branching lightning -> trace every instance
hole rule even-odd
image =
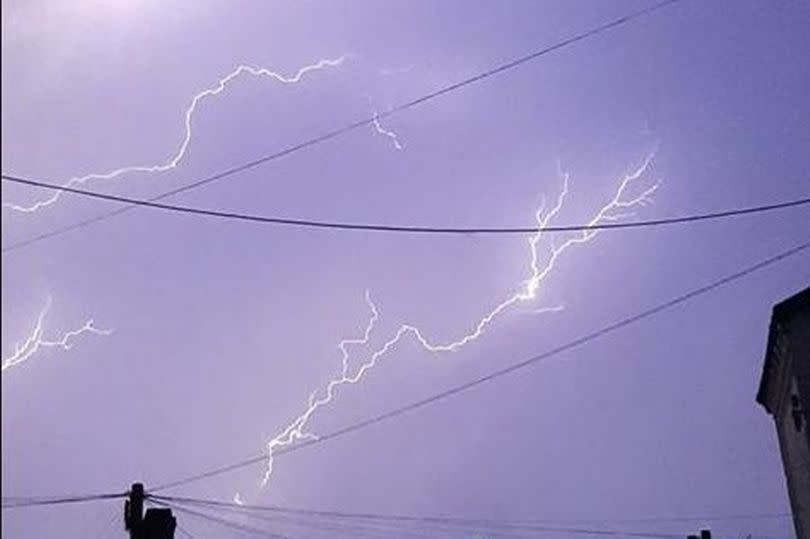
[[[24,342],[16,344],[14,353],[2,361],[2,371],[19,365],[30,359],[42,348],[50,348],[57,347],[66,350],[71,350],[75,338],[86,333],[101,335],[110,335],[113,330],[101,329],[94,326],[94,321],[90,318],[78,329],[66,332],[59,338],[55,340],[44,339],[44,321],[51,307],[51,298],[49,297],[44,308],[40,313],[31,334]]]
[[[587,243],[599,234],[598,230],[585,230],[575,233],[558,244],[550,243],[547,254],[543,257],[539,251],[543,235],[541,229],[549,225],[562,209],[568,193],[568,174],[560,171],[563,183],[562,189],[553,206],[546,213],[544,202],[534,215],[539,231],[529,238],[530,270],[528,277],[517,290],[482,316],[467,332],[456,339],[444,342],[430,340],[424,331],[412,324],[402,324],[393,335],[371,354],[352,375],[349,363],[349,346],[365,346],[369,344],[373,330],[379,318],[379,312],[368,291],[365,298],[371,314],[362,336],[341,341],[338,346],[341,354],[342,368],[340,375],[328,382],[322,391],[315,390],[309,397],[306,409],[279,434],[267,443],[268,465],[261,486],[267,485],[273,471],[274,451],[294,444],[300,440],[317,438],[306,429],[315,411],[333,402],[338,388],[359,383],[398,342],[410,334],[427,352],[453,352],[479,338],[493,321],[510,308],[536,299],[543,282],[552,272],[561,256],[572,247]],[[643,190],[634,197],[628,194],[632,184],[644,176],[653,157],[650,153],[637,169],[624,176],[612,198],[589,220],[589,227],[607,221],[614,221],[634,216],[633,210],[652,202],[652,196],[658,187],[657,183]],[[540,307],[535,312],[559,312],[562,306]]]
[[[197,93],[192,99],[184,114],[184,135],[178,149],[170,159],[162,164],[129,166],[120,168],[104,173],[93,173],[83,176],[70,178],[63,186],[68,187],[74,187],[92,180],[111,180],[130,173],[143,173],[152,174],[165,172],[176,168],[185,157],[192,139],[192,120],[198,106],[204,99],[214,97],[222,93],[231,82],[243,75],[250,75],[256,77],[266,77],[283,84],[292,84],[300,82],[308,73],[332,67],[340,66],[349,56],[344,55],[334,59],[322,59],[313,64],[302,67],[293,76],[287,76],[264,68],[240,65],[230,73],[221,79],[213,86]],[[27,206],[7,202],[3,202],[3,207],[25,213],[32,213],[51,205],[59,200],[63,192],[55,191],[50,197]]]

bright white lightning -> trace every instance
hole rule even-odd
[[[564,310],[564,305],[557,305],[559,306],[547,307],[541,307],[533,310],[533,313],[538,314],[543,314],[547,313],[560,312]]]
[[[201,91],[194,96],[185,111],[184,118],[184,135],[180,146],[171,158],[162,164],[129,166],[120,168],[104,173],[93,173],[83,176],[70,178],[63,186],[68,187],[74,187],[92,180],[110,180],[131,173],[162,173],[176,168],[185,156],[192,139],[192,119],[200,102],[207,98],[213,97],[221,94],[232,81],[243,75],[250,75],[256,77],[266,77],[283,84],[292,84],[300,82],[308,73],[332,67],[340,66],[347,58],[347,54],[334,59],[322,59],[313,64],[302,67],[293,76],[286,76],[277,72],[264,68],[241,65],[228,74],[211,87]],[[50,197],[28,206],[4,202],[3,207],[25,213],[33,213],[56,202],[62,195],[63,191],[55,191]]]
[[[572,247],[589,242],[598,234],[599,230],[585,230],[577,232],[558,244],[551,243],[549,254],[541,260],[538,250],[543,235],[542,228],[547,227],[561,210],[568,192],[568,174],[563,174],[563,187],[553,207],[545,215],[543,205],[535,213],[538,231],[529,238],[530,258],[530,274],[519,289],[489,311],[465,334],[456,340],[445,342],[432,342],[416,325],[404,324],[367,359],[354,374],[350,374],[348,345],[367,345],[380,313],[367,291],[366,299],[371,315],[362,337],[344,340],[338,345],[342,359],[342,370],[340,376],[329,381],[322,392],[314,391],[310,396],[306,409],[279,434],[267,443],[268,464],[261,486],[267,485],[273,470],[274,450],[293,445],[298,440],[317,438],[306,430],[310,419],[318,409],[331,403],[339,386],[358,384],[367,372],[375,367],[380,359],[406,335],[412,335],[428,352],[452,352],[479,338],[496,317],[515,305],[536,299],[540,286],[553,270],[561,255]],[[624,176],[613,198],[600,209],[586,225],[591,226],[613,221],[634,215],[630,210],[651,203],[651,197],[658,187],[656,183],[631,198],[627,192],[633,182],[642,178],[649,166],[654,154],[650,154],[637,169]],[[556,312],[562,310],[562,306],[540,308],[536,312]]]
[[[69,351],[73,345],[72,341],[77,337],[86,333],[101,335],[110,335],[112,331],[95,327],[92,319],[87,320],[79,329],[66,332],[58,340],[49,340],[44,338],[44,321],[51,306],[51,298],[49,297],[44,308],[40,313],[30,336],[22,343],[18,343],[15,347],[15,352],[10,356],[2,360],[2,371],[19,365],[30,359],[42,348],[49,348],[58,347]]]
[[[378,114],[375,111],[373,118],[373,125],[377,133],[389,138],[394,146],[397,150],[402,150],[403,148],[402,144],[399,142],[397,134],[390,130],[385,129],[380,123]]]

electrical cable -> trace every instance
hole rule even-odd
[[[70,504],[76,503],[123,498],[129,495],[128,491],[123,493],[112,493],[85,495],[69,496],[39,497],[6,497],[2,498],[2,508],[4,509],[28,507]]]
[[[326,516],[347,519],[375,520],[396,522],[402,524],[410,524],[414,523],[467,528],[471,527],[481,531],[492,529],[513,532],[556,533],[565,533],[575,535],[593,535],[650,538],[679,539],[681,535],[668,534],[655,532],[643,532],[594,528],[554,526],[539,524],[520,524],[512,522],[481,519],[465,519],[446,517],[425,517],[401,515],[386,515],[370,513],[346,513],[326,511],[292,510],[299,514],[322,517]],[[175,504],[181,501],[186,504],[193,503],[206,506],[236,507],[240,505],[187,498],[150,496],[150,499],[161,501],[168,504]],[[261,509],[280,510],[265,506]]]
[[[62,187],[54,184],[3,174],[1,180],[32,186],[58,190],[86,197],[174,212],[257,223],[332,230],[422,234],[449,234],[468,235],[491,234],[535,234],[539,232],[565,232],[641,228],[688,223],[729,218],[800,207],[810,204],[810,197],[801,198],[777,203],[711,212],[632,222],[610,222],[594,224],[554,225],[539,227],[440,227],[409,225],[390,225],[370,223],[356,223],[287,218],[250,214],[161,203],[143,199],[130,198],[70,187]],[[3,252],[19,248],[27,243],[22,242],[3,248]]]
[[[175,503],[167,503],[152,499],[151,501],[157,505],[161,505],[172,509],[179,512],[186,513],[193,516],[210,521],[235,530],[247,533],[255,534],[272,539],[290,539],[287,536],[260,529],[204,513],[181,506]]]
[[[345,427],[318,437],[306,440],[296,445],[277,450],[272,454],[275,457],[328,441],[411,412],[543,361],[550,359],[567,351],[580,347],[625,327],[641,321],[752,274],[800,253],[810,248],[810,241],[808,241],[700,287],[696,288],[635,314],[631,315],[542,353],[428,397]],[[163,484],[148,491],[152,493],[202,480],[266,461],[269,455],[262,454],[241,461],[178,480]]]
[[[506,62],[487,70],[419,97],[403,103],[388,110],[354,122],[270,154],[165,192],[148,200],[154,202],[185,192],[189,191],[269,162],[367,126],[371,125],[375,122],[494,76],[546,55],[642,17],[650,15],[657,11],[681,1],[682,0],[664,0],[650,6],[624,15],[538,50]],[[17,243],[6,248],[2,252],[18,249],[46,239],[64,234],[116,216],[133,209],[138,206],[130,206],[115,211],[71,224]]]
[[[784,512],[726,515],[709,515],[674,517],[647,517],[631,519],[620,519],[532,520],[473,519],[444,516],[428,516],[396,515],[365,512],[352,512],[330,511],[295,508],[276,505],[255,505],[189,497],[152,495],[147,498],[169,502],[178,502],[237,509],[245,511],[256,511],[313,516],[344,519],[354,519],[420,521],[440,522],[477,525],[486,524],[517,526],[544,524],[620,523],[709,521],[734,520],[753,520],[791,517],[791,513]]]

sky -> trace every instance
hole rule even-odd
[[[41,339],[51,343],[2,373],[2,490],[5,497],[125,491],[136,480],[154,486],[259,454],[308,406],[308,398],[342,373],[341,340],[362,338],[375,306],[379,314],[365,344],[351,345],[346,369],[353,374],[406,323],[439,344],[460,340],[500,303],[530,288],[532,249],[525,236],[414,236],[282,228],[141,209],[2,255],[2,358],[11,358],[41,320]],[[810,190],[810,62],[810,5],[799,0],[683,2],[501,74],[337,138],[171,199],[180,204],[286,217],[435,226],[533,226],[541,204],[547,216],[568,186],[554,224],[587,223],[613,198],[624,178],[637,172],[626,201],[654,187],[648,203],[632,205],[632,221],[805,198]],[[810,256],[806,252],[729,286],[528,369],[402,417],[275,459],[268,483],[265,462],[165,493],[330,510],[519,520],[592,521],[594,527],[679,534],[710,526],[719,537],[793,537],[789,518],[621,522],[632,519],[786,513],[788,502],[773,422],[755,402],[772,306],[810,283]],[[2,172],[54,182],[129,166],[160,166],[172,161],[184,141],[186,113],[194,97],[245,64],[291,78],[303,68],[332,60],[290,82],[242,73],[194,108],[189,144],[173,169],[87,181],[81,187],[130,197],[149,197],[356,121],[643,7],[648,1],[379,2],[7,1],[2,4]],[[313,412],[305,432],[321,435],[530,357],[808,240],[810,212],[800,209],[718,222],[605,232],[560,254],[529,298],[511,303],[466,344],[450,352],[429,351],[408,333],[358,383],[341,385],[332,401]],[[123,537],[120,500],[81,505],[3,511],[2,532],[10,537]],[[2,209],[3,246],[119,208],[116,204],[66,196],[34,212]],[[30,206],[51,194],[3,182],[3,205]],[[241,535],[180,513],[180,524],[196,537]],[[548,234],[536,241],[539,265],[572,236]],[[326,537],[326,532],[262,524],[292,537]],[[91,321],[93,330],[61,339]]]

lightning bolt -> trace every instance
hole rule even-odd
[[[598,230],[586,229],[575,233],[558,244],[550,243],[548,255],[542,256],[539,250],[543,238],[542,229],[558,216],[568,194],[569,174],[559,171],[563,181],[562,189],[552,207],[546,212],[544,202],[534,214],[538,229],[528,240],[530,254],[529,275],[518,289],[488,311],[465,334],[454,340],[443,342],[432,341],[416,325],[402,324],[392,336],[370,355],[352,375],[349,363],[349,346],[363,346],[369,344],[372,332],[379,318],[379,311],[367,290],[365,299],[371,314],[362,336],[341,341],[338,346],[341,356],[342,369],[340,375],[329,381],[321,393],[317,390],[310,395],[306,409],[279,434],[267,443],[268,463],[261,485],[266,486],[273,472],[274,453],[277,449],[292,445],[301,440],[318,438],[306,429],[314,413],[332,402],[338,389],[344,386],[358,384],[398,342],[407,336],[412,336],[426,351],[435,353],[456,351],[479,338],[493,321],[509,309],[521,303],[530,302],[536,299],[542,284],[555,268],[561,256],[573,247],[588,243],[599,234]],[[654,156],[652,152],[643,161],[639,167],[623,177],[613,197],[588,221],[588,226],[594,226],[607,221],[614,221],[634,216],[633,210],[652,202],[652,196],[658,188],[657,182],[633,197],[628,194],[632,184],[644,176]],[[559,312],[563,306],[542,307],[535,312]]]
[[[110,335],[113,330],[100,329],[94,326],[94,321],[90,318],[78,329],[66,332],[58,340],[48,340],[44,338],[44,321],[50,309],[52,302],[50,296],[38,317],[32,332],[24,342],[16,344],[14,353],[2,361],[2,371],[19,365],[30,359],[42,348],[58,347],[69,351],[73,345],[72,340],[80,335],[88,333],[99,335]]]
[[[397,150],[402,150],[403,148],[402,144],[399,142],[397,134],[392,131],[385,129],[381,124],[379,120],[378,113],[375,112],[373,116],[373,125],[377,133],[389,138],[394,146]]]
[[[340,66],[349,56],[344,55],[334,59],[322,59],[313,64],[307,65],[301,68],[292,76],[287,76],[265,68],[240,65],[212,86],[197,93],[192,99],[184,114],[184,135],[178,149],[170,159],[162,164],[129,166],[120,168],[104,173],[93,173],[83,176],[70,178],[63,186],[68,187],[74,187],[92,180],[111,180],[132,173],[146,173],[150,174],[161,173],[171,170],[177,167],[186,155],[192,139],[192,119],[199,105],[203,100],[217,96],[222,93],[231,82],[241,76],[246,75],[269,78],[283,84],[291,84],[298,83],[309,73],[327,68]],[[4,202],[3,207],[16,211],[26,213],[32,213],[51,205],[59,200],[64,191],[55,191],[50,197],[34,203],[28,206]]]

